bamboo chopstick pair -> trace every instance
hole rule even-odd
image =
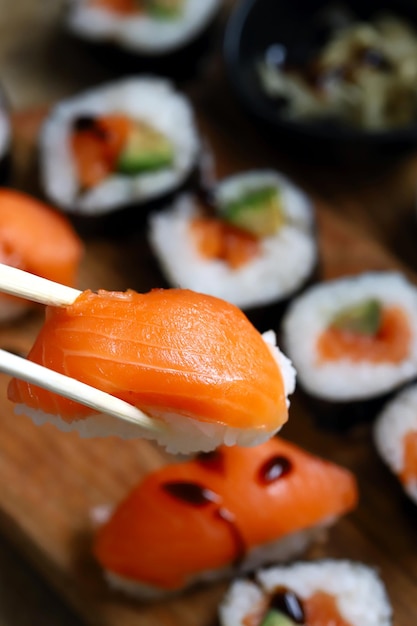
[[[0,371],[7,374],[21,379],[85,405],[97,411],[111,415],[119,419],[135,424],[140,428],[156,433],[167,429],[162,421],[151,418],[135,407],[111,395],[79,381],[0,349]],[[34,275],[19,269],[0,263],[0,292],[16,296],[39,303],[52,306],[69,306],[82,293],[77,290]]]

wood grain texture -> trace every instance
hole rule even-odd
[[[94,507],[116,503],[144,473],[163,464],[167,457],[148,442],[122,442],[116,439],[81,440],[75,435],[63,435],[51,427],[35,428],[27,418],[15,417],[6,396],[7,377],[0,376],[0,529],[13,542],[86,623],[109,626],[211,626],[215,623],[217,605],[226,587],[224,583],[196,589],[170,601],[146,607],[109,592],[89,551],[94,527],[91,516]],[[289,160],[277,144],[261,137],[239,110],[227,85],[221,64],[215,57],[200,82],[186,86],[199,113],[199,125],[215,156],[218,177],[249,167],[279,167],[305,187],[315,198],[318,210],[318,230],[324,279],[368,269],[402,268],[412,277],[417,266],[416,227],[414,213],[417,161],[414,155],[388,172],[368,171],[357,172],[331,171],[311,163],[307,165]],[[317,554],[362,560],[378,568],[388,588],[395,611],[396,626],[415,626],[417,613],[416,514],[373,450],[369,426],[342,436],[320,431],[297,396],[291,406],[291,417],[282,434],[313,451],[351,468],[358,477],[362,497],[357,511],[332,529],[326,543],[317,548]],[[44,104],[112,76],[110,71],[61,38],[55,29],[62,4],[56,0],[23,0],[12,4],[7,0],[0,0],[0,12],[4,17],[0,24],[0,58],[3,62],[3,79],[13,105],[22,111],[13,115],[16,139],[14,147],[15,186],[37,193],[38,189],[34,164],[36,133],[45,112]],[[143,232],[128,234],[117,242],[93,236],[87,240],[87,251],[80,273],[79,287],[148,290],[155,280]],[[26,353],[42,322],[41,308],[14,324],[0,328],[0,346]],[[408,265],[401,265],[391,252],[397,253]]]

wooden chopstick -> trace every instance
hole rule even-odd
[[[12,295],[42,304],[54,306],[67,306],[73,303],[74,301],[82,292],[76,289],[57,283],[22,270],[4,264],[0,264],[0,291]]]
[[[132,405],[109,394],[79,381],[21,357],[0,349],[0,371],[85,405],[100,413],[105,413],[130,423],[134,424],[143,429],[157,433],[165,432],[167,427],[162,421],[151,418]]]
[[[0,371],[38,386],[85,405],[96,411],[108,414],[125,421],[135,424],[139,427],[155,433],[167,431],[167,426],[160,420],[152,419],[135,407],[111,395],[86,384],[15,355],[0,349]],[[83,292],[12,267],[0,263],[0,291],[12,295],[43,304],[54,306],[69,306]]]

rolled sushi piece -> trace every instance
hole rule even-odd
[[[295,373],[290,363],[276,346],[274,332],[260,334],[238,308],[219,299],[186,290],[156,290],[143,294],[132,292],[83,292],[69,307],[47,307],[45,322],[27,359],[113,395],[137,407],[154,419],[163,421],[166,427],[151,435],[170,451],[185,453],[210,450],[223,443],[230,445],[255,445],[272,437],[288,419],[288,397],[295,387]],[[141,437],[138,427],[107,415],[100,414],[87,407],[25,382],[14,379],[9,383],[8,398],[17,405],[16,412],[26,414],[39,424],[50,422],[63,430],[75,430],[83,436]]]
[[[355,478],[348,470],[323,460],[280,438],[276,437],[261,445],[249,448],[223,446],[211,453],[198,455],[194,460],[169,465],[148,475],[119,505],[96,533],[93,551],[109,582],[113,587],[144,599],[155,598],[178,592],[195,583],[230,577],[239,573],[251,571],[266,563],[286,561],[301,554],[343,515],[355,508],[357,501],[357,487]]]
[[[111,63],[123,63],[124,70],[129,65],[137,70],[143,67],[148,71],[161,71],[177,77],[188,77],[196,64],[209,47],[213,23],[223,0],[70,0],[66,21],[67,28],[72,34],[95,47],[97,51],[104,53]]]
[[[172,207],[149,216],[149,238],[150,244],[169,285],[193,289],[225,299],[243,309],[254,324],[261,330],[276,327],[290,299],[300,292],[316,275],[318,257],[313,206],[307,196],[282,174],[271,170],[255,170],[237,174],[222,181],[212,190],[210,208],[197,196],[183,195],[177,199]]]
[[[392,610],[385,586],[375,570],[361,563],[344,560],[325,559],[317,561],[295,563],[288,566],[278,566],[256,572],[255,580],[238,579],[232,584],[219,608],[220,626],[227,626],[325,626],[392,626]]]
[[[413,384],[403,390],[388,402],[379,415],[374,426],[374,438],[376,447],[381,457],[400,482],[405,492],[413,502],[417,504],[417,385]]]
[[[186,97],[177,91],[169,81],[154,77],[137,77],[124,79],[87,91],[62,102],[53,108],[44,125],[40,138],[41,177],[45,195],[66,212],[89,218],[111,214],[132,206],[132,219],[139,223],[152,200],[165,198],[183,185],[195,169],[199,155],[200,143],[192,109]]]
[[[38,276],[69,286],[76,286],[79,268],[84,250],[83,244],[66,217],[51,207],[26,194],[7,188],[0,188],[0,263],[22,269]],[[32,302],[0,293],[0,322],[8,322],[25,313],[34,306]]]
[[[347,427],[360,421],[372,419],[389,397],[417,375],[417,289],[402,274],[394,272],[371,272],[327,282],[311,287],[291,304],[282,324],[283,344],[298,373],[300,385],[313,402],[313,407],[320,422],[331,427]]]

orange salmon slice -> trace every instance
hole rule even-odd
[[[406,359],[409,353],[412,335],[409,321],[404,311],[397,307],[387,307],[383,309],[380,329],[374,336],[366,335],[331,327],[327,328],[319,337],[317,341],[317,351],[320,362],[335,361],[346,359],[355,362],[386,363],[398,363]]]
[[[29,355],[29,359],[114,395],[138,407],[151,416],[157,417],[169,413],[235,427],[257,429],[261,432],[274,432],[287,420],[288,414],[285,389],[281,371],[270,349],[260,334],[238,308],[214,297],[180,289],[160,290],[140,294],[130,291],[124,293],[100,291],[96,294],[86,290],[71,306],[64,308],[48,308],[45,323]],[[91,414],[92,410],[19,380],[12,380],[9,386],[9,398],[15,402],[56,415],[69,422]]]

